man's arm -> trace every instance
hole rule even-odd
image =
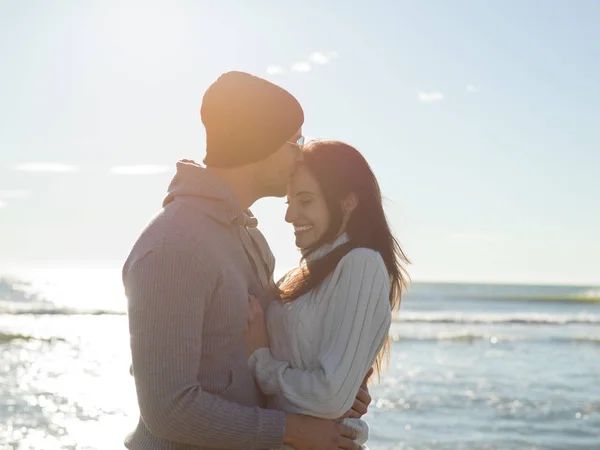
[[[128,301],[133,369],[141,417],[151,433],[164,439],[206,447],[236,449],[279,448],[284,440],[285,416],[282,412],[239,405],[203,391],[197,379],[202,347],[202,330],[207,302],[213,293],[220,276],[212,264],[202,264],[201,259],[182,251],[162,250],[148,253],[126,273],[124,279]]]

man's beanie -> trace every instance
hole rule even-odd
[[[223,74],[208,88],[204,95],[201,108],[201,118],[206,130],[206,156],[203,162],[208,166],[225,168],[245,165],[262,160],[276,151],[297,132],[304,122],[304,113],[298,101],[290,93],[278,86],[265,80],[246,73],[233,71]]]

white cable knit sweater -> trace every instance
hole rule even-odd
[[[373,364],[388,335],[392,317],[389,300],[390,282],[386,267],[379,253],[370,249],[358,248],[352,250],[341,259],[333,273],[316,289],[287,304],[274,300],[267,309],[266,318],[270,341],[270,349],[262,348],[253,353],[249,359],[249,363],[263,392],[271,397],[270,406],[291,413],[304,414],[322,418],[337,419],[351,408],[366,373]],[[368,433],[366,423],[353,419],[347,419],[346,423],[359,431],[359,442],[363,445]],[[349,239],[343,234],[331,245],[318,250],[310,258],[319,258]]]

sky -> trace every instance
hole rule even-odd
[[[157,213],[178,159],[203,160],[205,134],[198,114],[203,93],[215,78],[227,70],[243,70],[271,80],[292,92],[304,107],[306,137],[340,139],[358,148],[372,165],[385,196],[387,215],[396,235],[412,263],[408,270],[415,281],[505,282],[600,285],[600,26],[600,2],[594,1],[368,1],[358,2],[288,1],[26,2],[0,1],[0,273],[30,267],[120,267],[144,225]],[[298,263],[291,226],[284,222],[284,199],[264,199],[252,207],[278,261],[278,273]]]

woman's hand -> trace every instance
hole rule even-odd
[[[247,324],[245,332],[246,338],[247,355],[250,356],[257,350],[261,348],[269,348],[269,340],[263,310],[256,297],[249,295],[249,306]]]

